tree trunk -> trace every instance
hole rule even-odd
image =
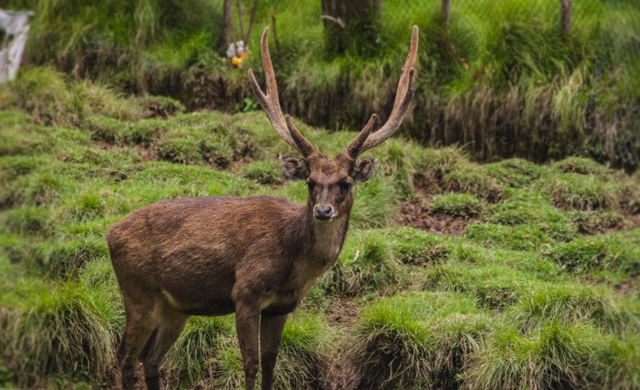
[[[451,0],[442,0],[441,11],[442,26],[445,31],[449,30],[450,13],[451,5]]]
[[[232,42],[232,38],[234,35],[234,29],[232,16],[233,4],[233,0],[224,0],[223,11],[223,26],[222,49],[225,52],[229,46]]]
[[[354,49],[359,54],[371,54],[375,49],[379,24],[376,20],[381,16],[382,0],[321,0],[324,29],[327,50],[336,54],[342,54],[348,49]]]
[[[561,0],[561,26],[564,31],[570,32],[572,28],[572,0]]]

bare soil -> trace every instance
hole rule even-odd
[[[400,215],[393,225],[400,226],[407,226],[412,227],[440,235],[457,236],[461,235],[468,226],[478,222],[477,219],[461,219],[446,215],[431,215],[428,209],[420,204],[407,202],[400,204]]]

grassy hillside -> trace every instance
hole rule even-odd
[[[640,166],[640,124],[636,107],[640,104],[640,40],[640,12],[634,0],[588,0],[574,2],[574,26],[570,35],[559,29],[560,7],[556,0],[501,0],[499,8],[493,0],[466,0],[453,2],[450,32],[440,29],[440,0],[384,1],[383,17],[376,45],[363,56],[357,41],[344,55],[336,56],[326,52],[319,0],[260,1],[249,47],[255,51],[246,67],[257,69],[259,79],[261,66],[257,50],[261,29],[271,25],[271,14],[276,16],[280,51],[271,42],[281,89],[281,99],[286,111],[313,125],[333,129],[359,129],[374,111],[383,117],[390,113],[396,85],[409,41],[411,24],[418,24],[421,32],[415,107],[407,118],[402,131],[422,142],[440,145],[464,144],[474,159],[486,161],[515,156],[541,162],[577,154],[631,170]],[[8,0],[10,9],[28,8],[36,11],[25,61],[33,65],[49,64],[78,78],[86,77],[117,86],[120,90],[173,96],[191,109],[206,108],[234,112],[256,108],[245,74],[220,60],[224,49],[220,47],[222,0],[151,1],[110,0],[82,2],[63,0]],[[249,19],[253,0],[244,0],[243,5],[245,24]]]
[[[569,158],[546,165],[535,165],[517,158],[486,165],[475,164],[458,148],[427,149],[397,136],[370,152],[380,162],[374,177],[356,189],[351,230],[337,264],[317,282],[308,297],[286,326],[277,376],[278,389],[347,388],[358,385],[384,389],[587,388],[640,389],[640,311],[638,281],[640,264],[640,175],[631,176],[584,158]],[[2,90],[0,122],[0,386],[24,388],[110,388],[115,385],[114,354],[123,326],[123,309],[103,234],[113,223],[135,210],[162,199],[214,195],[278,195],[299,203],[307,199],[304,184],[287,181],[277,163],[277,154],[294,152],[275,134],[263,113],[186,112],[179,102],[154,96],[124,97],[97,83],[67,81],[65,76],[45,68],[31,68]],[[193,317],[164,364],[164,380],[169,386],[236,388],[243,378],[232,316],[217,318]],[[321,152],[333,157],[355,136],[354,132],[327,133],[301,124],[300,129]]]

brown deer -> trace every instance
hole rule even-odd
[[[117,355],[121,368],[123,390],[134,389],[134,369],[138,356],[143,361],[146,384],[149,390],[159,389],[159,367],[163,357],[178,338],[191,315],[217,316],[235,313],[237,334],[243,360],[246,389],[253,390],[260,360],[262,364],[262,389],[270,389],[284,325],[287,317],[305,297],[315,280],[332,266],[340,254],[348,229],[353,200],[352,189],[355,183],[368,181],[374,171],[376,160],[372,157],[357,158],[361,153],[382,143],[394,134],[410,104],[415,88],[414,67],[418,42],[418,29],[414,25],[410,51],[400,79],[395,102],[390,118],[382,128],[370,136],[375,120],[374,114],[359,135],[333,161],[319,154],[297,129],[289,116],[284,118],[280,108],[275,77],[268,49],[268,27],[263,34],[261,44],[267,87],[265,96],[250,69],[249,76],[254,91],[276,132],[304,157],[280,156],[280,162],[287,176],[294,181],[306,180],[309,192],[307,205],[298,205],[274,196],[230,197],[202,197],[160,201],[133,213],[110,228],[106,234],[111,259],[124,301],[126,324]]]

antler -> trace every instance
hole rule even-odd
[[[410,105],[415,89],[415,72],[414,67],[416,58],[418,43],[418,27],[414,25],[413,29],[411,45],[407,60],[403,68],[402,73],[397,90],[394,106],[391,114],[388,120],[383,127],[369,137],[368,136],[373,126],[375,119],[375,113],[371,118],[365,127],[357,137],[352,141],[347,149],[347,153],[353,158],[389,139],[397,130],[402,122],[404,116]]]
[[[305,158],[314,153],[315,149],[309,141],[305,139],[295,126],[289,116],[285,119],[282,113],[278,99],[278,94],[275,76],[268,48],[268,39],[269,27],[266,27],[263,33],[261,41],[261,49],[267,87],[267,94],[265,95],[260,88],[254,76],[252,69],[249,69],[248,73],[252,88],[261,105],[266,113],[272,125],[281,138],[291,146],[302,154]]]

